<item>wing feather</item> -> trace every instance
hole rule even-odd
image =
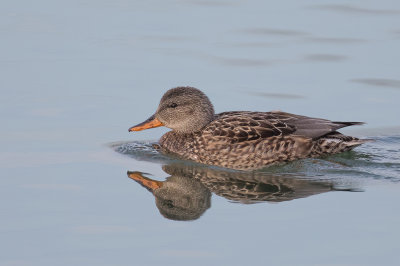
[[[203,131],[204,136],[208,135],[212,136],[211,140],[221,143],[236,143],[264,139],[275,136],[289,136],[287,135],[300,136],[315,139],[322,137],[344,127],[363,124],[362,122],[338,122],[325,119],[308,117],[279,111],[267,112],[258,112],[239,111],[235,112],[226,112],[218,114],[213,122],[210,123]]]
[[[235,143],[264,139],[274,136],[283,136],[295,132],[296,128],[286,123],[281,121],[268,113],[254,112],[225,112],[218,115],[215,120],[208,125],[203,131],[203,136],[212,135],[214,140],[218,142]]]
[[[365,123],[361,122],[344,122],[332,121],[325,119],[315,118],[288,113],[277,111],[273,112],[270,112],[271,115],[283,122],[295,127],[296,129],[293,134],[312,138],[313,139],[317,139],[323,136],[336,131],[341,128],[354,125],[361,125]]]

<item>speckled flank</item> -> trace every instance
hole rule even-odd
[[[188,134],[180,133],[173,131],[167,133],[160,139],[160,144],[164,152],[174,153],[185,159],[196,161],[202,163],[236,169],[249,170],[261,168],[274,163],[292,161],[298,159],[336,153],[352,149],[363,142],[356,138],[345,136],[339,133],[329,134],[316,139],[305,136],[296,135],[296,127],[277,119],[276,116],[290,115],[286,113],[236,112],[226,112],[216,116],[215,120],[205,127],[202,131]]]

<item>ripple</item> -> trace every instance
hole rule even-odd
[[[302,95],[301,95],[285,93],[281,93],[263,92],[258,92],[246,91],[247,94],[257,96],[269,98],[288,99],[302,99],[306,97]]]
[[[340,12],[343,13],[353,13],[362,14],[381,15],[395,15],[400,14],[400,10],[390,9],[376,9],[359,7],[350,5],[332,4],[328,4],[326,5],[316,5],[312,6],[312,8],[317,9],[327,10]]]
[[[183,4],[189,4],[201,6],[208,7],[223,7],[232,6],[236,4],[230,1],[214,1],[196,0],[192,0],[188,1],[187,0],[183,1],[179,1]]]
[[[367,40],[358,38],[354,38],[338,37],[309,37],[305,39],[312,42],[322,43],[335,44],[356,44],[363,43],[367,42]]]
[[[239,31],[247,34],[258,35],[265,35],[284,36],[296,36],[294,37],[301,36],[305,36],[310,34],[305,32],[294,30],[283,29],[265,28],[247,28]]]
[[[144,141],[142,142],[138,141],[135,142],[118,142],[109,144],[110,147],[115,151],[121,154],[126,155],[140,161],[146,161],[160,163],[166,163],[175,159],[164,155],[157,150],[154,146],[158,142],[152,141]]]
[[[360,83],[372,86],[385,87],[400,88],[400,80],[391,79],[373,78],[362,78],[360,79],[352,79],[349,81],[353,82]]]
[[[270,66],[275,65],[282,62],[282,60],[273,60],[263,59],[243,58],[232,58],[217,56],[210,56],[209,58],[218,63],[224,65],[231,66],[252,67]]]
[[[387,137],[374,137],[375,142],[365,144],[361,146],[354,151],[337,155],[330,157],[336,162],[341,163],[348,167],[341,169],[341,173],[345,173],[349,175],[371,177],[375,179],[388,180],[396,182],[400,182],[400,136],[389,136]]]
[[[335,62],[342,61],[347,59],[347,57],[342,55],[326,54],[309,54],[311,55],[307,55],[303,58],[307,61],[318,62]]]

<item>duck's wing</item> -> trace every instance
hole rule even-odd
[[[296,131],[296,127],[280,120],[270,113],[260,112],[225,112],[217,115],[214,121],[211,122],[203,131],[203,136],[209,136],[208,139],[219,142],[236,143],[269,138],[269,137],[290,135]]]
[[[361,122],[346,122],[332,121],[325,119],[308,117],[279,111],[276,111],[267,113],[269,114],[279,121],[295,128],[295,131],[290,134],[296,135],[317,139],[328,134],[332,133],[341,128],[354,125],[361,125],[365,123]]]
[[[294,137],[304,137],[312,139],[317,139],[332,133],[341,128],[354,125],[360,125],[364,123],[360,122],[342,122],[332,121],[325,119],[308,117],[279,111],[267,112],[256,112],[239,111],[235,112],[226,112],[218,114],[215,119],[203,131],[204,136],[208,135],[213,140],[218,142],[237,143],[255,140],[264,139],[275,136],[286,136],[290,135]]]

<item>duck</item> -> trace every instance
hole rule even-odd
[[[170,88],[162,97],[155,113],[143,122],[129,128],[129,132],[138,131],[163,126],[172,129],[161,137],[157,146],[162,153],[172,155],[181,159],[194,161],[198,163],[239,170],[257,170],[272,165],[301,159],[319,157],[348,151],[371,140],[344,135],[336,130],[346,127],[365,124],[361,122],[348,122],[332,121],[320,118],[315,118],[278,111],[263,112],[251,111],[231,111],[215,114],[213,105],[209,99],[201,90],[190,86]]]

